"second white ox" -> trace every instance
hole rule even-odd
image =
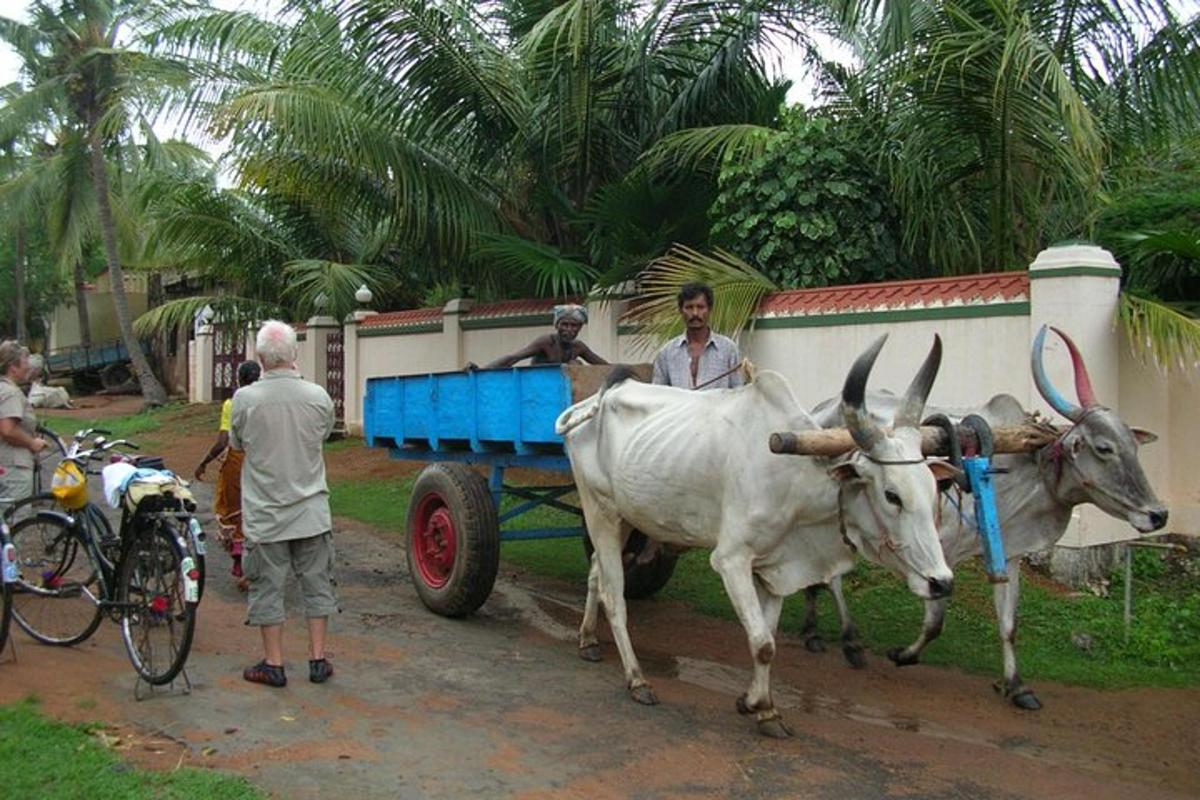
[[[760,732],[774,737],[791,734],[773,705],[768,671],[776,651],[775,633],[784,597],[805,587],[824,582],[850,568],[853,558],[847,539],[863,554],[902,575],[915,595],[931,600],[949,595],[954,579],[940,548],[936,526],[937,480],[948,466],[922,458],[917,422],[941,360],[941,345],[938,338],[905,396],[904,408],[891,431],[876,426],[863,406],[866,379],[886,337],[882,337],[853,364],[843,388],[843,414],[859,448],[835,465],[823,459],[770,454],[768,444],[771,432],[816,428],[782,376],[765,370],[751,383],[738,389],[698,392],[628,381],[616,373],[598,394],[562,412],[555,426],[565,441],[594,553],[580,638],[581,655],[587,660],[600,660],[596,629],[599,604],[605,608],[633,700],[650,705],[658,701],[641,671],[627,631],[622,548],[632,529],[670,547],[712,549],[710,564],[719,575],[747,635],[754,664],[753,682],[737,703],[739,712],[756,715]]]

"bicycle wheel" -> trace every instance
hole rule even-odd
[[[0,655],[2,655],[6,645],[11,625],[12,611],[13,584],[16,578],[16,563],[15,548],[11,547],[7,526],[0,522]]]
[[[153,685],[165,684],[174,679],[184,666],[194,635],[196,602],[188,602],[186,584],[196,577],[184,579],[186,552],[168,527],[155,525],[137,534],[120,565],[117,580],[117,601],[121,610],[121,633],[128,654],[135,669],[144,680]]]
[[[79,533],[60,518],[53,517],[29,517],[18,522],[11,529],[12,543],[16,554],[17,578],[12,588],[13,615],[18,625],[33,638],[45,644],[66,646],[80,643],[92,635],[101,622],[100,598],[104,597],[103,576]]]

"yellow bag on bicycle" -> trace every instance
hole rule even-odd
[[[71,510],[77,510],[85,506],[88,501],[87,480],[82,470],[72,461],[64,460],[56,468],[53,474],[51,486],[51,493],[64,508]]]

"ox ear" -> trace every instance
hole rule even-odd
[[[1130,430],[1136,441],[1140,444],[1149,444],[1158,440],[1158,435],[1146,429],[1131,426]]]
[[[945,492],[965,474],[958,467],[942,458],[929,458],[924,463],[929,465],[929,470],[934,475],[934,479],[937,483],[937,492]]]
[[[828,473],[834,480],[841,482],[847,482],[851,481],[862,480],[862,476],[857,467],[852,461],[847,461],[835,465],[829,468]]]

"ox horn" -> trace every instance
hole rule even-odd
[[[848,374],[843,388],[841,410],[846,425],[853,439],[861,450],[870,451],[885,434],[865,409],[865,387],[874,363],[887,338],[885,333],[855,360]]]
[[[924,362],[905,393],[902,403],[894,421],[896,427],[904,426],[915,427],[919,425],[929,393],[938,373],[942,356],[942,344],[939,335],[935,334],[933,344]]]
[[[1035,338],[1032,353],[1031,364],[1036,387],[1048,404],[1065,417],[1073,421],[1077,421],[1085,409],[1097,405],[1086,366],[1078,349],[1068,335],[1058,328],[1050,328],[1066,343],[1072,362],[1077,396],[1081,404],[1077,406],[1069,402],[1053,387],[1045,373],[1043,358],[1044,341],[1049,326],[1043,325]]]

